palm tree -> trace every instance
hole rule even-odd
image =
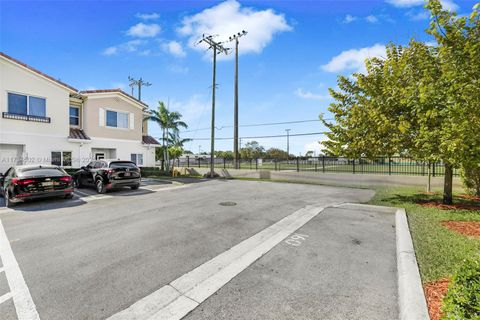
[[[164,160],[166,160],[162,165],[162,171],[164,168],[164,163],[166,164],[165,170],[169,171],[168,150],[169,139],[168,138],[168,131],[171,130],[173,131],[170,131],[178,134],[180,128],[188,128],[188,126],[185,122],[181,121],[182,115],[178,112],[170,112],[164,102],[159,101],[157,110],[149,110],[149,116],[145,117],[144,120],[145,121],[151,120],[159,125],[163,132],[162,138],[162,142],[164,153]]]

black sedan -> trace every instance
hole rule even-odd
[[[111,161],[103,160],[97,160],[89,163],[87,166],[83,167],[73,175],[74,180],[76,187],[80,188],[85,187],[94,187],[98,193],[105,193],[107,190],[122,187],[129,187],[134,190],[139,188],[141,181],[141,175],[140,170],[135,163],[129,161],[115,160]]]
[[[27,200],[61,196],[67,198],[72,198],[74,191],[72,177],[59,167],[50,165],[23,165],[12,167],[7,170],[4,175],[0,175],[0,193],[4,196],[6,207],[12,207],[17,203]]]

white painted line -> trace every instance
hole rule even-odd
[[[92,195],[78,190],[75,190],[74,193],[77,193],[83,196],[90,196]]]
[[[135,303],[128,308],[108,318],[110,320],[134,319],[138,320],[151,319],[180,319],[217,291],[237,275],[287,237],[313,218],[325,208],[317,206],[308,206],[293,213],[274,224],[203,264]]]
[[[10,288],[18,319],[21,320],[36,320],[40,319],[34,303],[31,296],[20,269],[12,250],[3,226],[0,219],[0,254],[8,283]]]
[[[0,297],[0,304],[1,304],[11,298],[12,296],[11,292],[9,292],[1,296]]]

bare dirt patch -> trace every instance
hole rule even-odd
[[[424,290],[428,308],[429,313],[431,320],[440,320],[441,316],[442,316],[441,309],[443,305],[443,299],[448,290],[448,287],[450,280],[446,278],[440,280],[429,282],[424,285]]]
[[[445,221],[441,223],[443,224],[442,225],[449,229],[457,232],[467,236],[480,237],[480,221]]]

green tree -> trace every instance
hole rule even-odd
[[[169,140],[169,131],[177,134],[180,128],[188,128],[187,124],[181,120],[182,116],[179,112],[169,111],[164,102],[159,101],[157,110],[149,110],[149,116],[145,117],[143,121],[152,121],[158,124],[162,130],[163,133],[162,138],[162,147],[161,149],[163,153],[162,162],[162,170],[169,170],[169,155],[167,151],[170,145]]]
[[[455,13],[442,10],[440,2],[436,0],[430,0],[427,7],[431,11],[433,18],[429,32],[437,39],[438,47],[427,46],[423,43],[413,40],[405,47],[390,44],[387,48],[385,57],[366,60],[366,74],[355,73],[352,78],[338,77],[338,90],[329,89],[334,101],[329,108],[335,118],[335,122],[323,122],[329,128],[328,141],[324,142],[326,153],[354,157],[365,156],[370,157],[381,156],[404,155],[427,161],[442,161],[445,165],[444,203],[452,203],[452,187],[453,167],[468,163],[478,163],[480,158],[480,140],[477,135],[480,131],[479,96],[479,61],[480,57],[478,13],[478,5],[469,18],[458,18]]]
[[[251,141],[246,143],[244,147],[240,149],[240,155],[242,159],[255,159],[260,158],[264,155],[265,149],[264,147],[260,145],[257,141]]]
[[[287,152],[281,149],[277,148],[269,148],[265,153],[265,158],[270,159],[287,159],[288,157],[288,156]]]

